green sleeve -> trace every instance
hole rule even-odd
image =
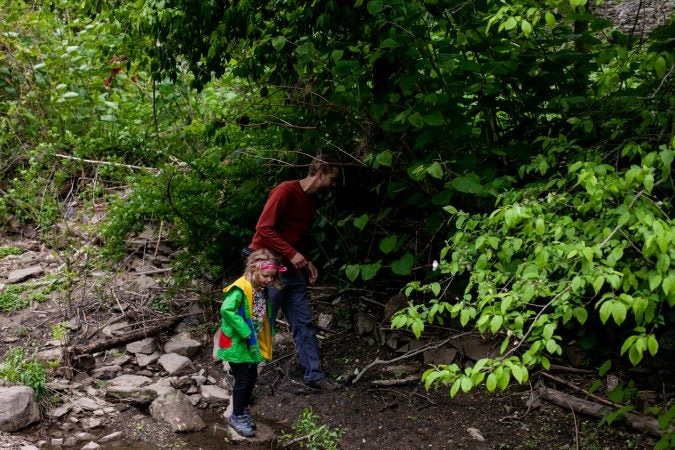
[[[241,289],[234,287],[225,294],[224,300],[220,310],[223,332],[227,335],[231,336],[235,333],[242,338],[246,338],[250,335],[251,331],[249,327],[244,320],[239,314],[239,308],[246,300],[245,295]]]

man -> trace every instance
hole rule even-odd
[[[334,390],[339,386],[327,377],[320,367],[320,358],[317,337],[313,326],[307,282],[314,283],[318,276],[318,270],[312,261],[308,259],[309,243],[309,231],[315,214],[318,208],[317,193],[335,186],[339,173],[339,167],[336,160],[324,154],[319,154],[313,159],[306,178],[282,182],[271,191],[256,226],[256,230],[249,248],[255,250],[266,248],[282,256],[290,269],[282,275],[283,288],[279,289],[271,287],[269,293],[272,306],[272,317],[275,318],[280,307],[289,322],[297,351],[304,371],[304,382],[308,387],[319,390]]]

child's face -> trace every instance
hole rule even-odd
[[[276,277],[277,271],[276,269],[262,269],[258,271],[254,276],[253,283],[256,288],[264,287],[271,283],[274,279]]]

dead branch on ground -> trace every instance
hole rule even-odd
[[[539,392],[542,398],[562,408],[569,408],[577,412],[594,417],[602,418],[612,412],[613,408],[573,396],[542,385],[539,388]],[[667,431],[660,428],[658,421],[654,418],[630,412],[627,412],[622,415],[622,420],[634,429],[643,432],[647,432],[655,436],[661,436]],[[674,431],[675,427],[671,427],[668,432]]]

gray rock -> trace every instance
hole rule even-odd
[[[113,385],[111,386],[107,386],[105,392],[105,398],[111,401],[125,403],[133,405],[148,405],[157,398],[157,392],[152,389],[145,387],[123,386]]]
[[[58,361],[62,360],[63,350],[59,347],[57,348],[53,348],[45,349],[40,351],[35,355],[36,359],[47,362]]]
[[[375,320],[371,315],[360,311],[354,314],[354,318],[355,328],[358,335],[363,336],[373,332],[377,326],[377,322]]]
[[[148,387],[153,381],[148,377],[130,374],[125,374],[112,379],[105,389],[105,397],[107,400],[135,405],[147,405],[157,398],[157,392]]]
[[[94,411],[99,409],[105,406],[109,406],[109,403],[105,402],[100,402],[94,399],[86,397],[81,397],[72,401],[72,405],[85,411]]]
[[[436,365],[437,364],[451,364],[455,358],[458,352],[458,350],[452,346],[448,345],[445,345],[438,348],[431,349],[427,350],[423,353],[424,363]]]
[[[92,371],[91,376],[94,378],[105,380],[109,380],[114,378],[118,375],[121,370],[121,366],[117,365],[110,365],[106,366],[98,367]]]
[[[121,431],[117,431],[102,437],[97,441],[100,443],[106,443],[114,441],[119,440],[123,437],[123,433]]]
[[[121,334],[121,330],[128,327],[129,324],[128,321],[120,321],[111,324],[107,326],[102,329],[102,333],[107,337],[112,337]]]
[[[9,387],[0,387],[0,431],[13,432],[19,430],[39,421],[39,414],[38,405],[35,399],[35,394],[32,388],[24,386],[13,386]]]
[[[139,354],[151,354],[155,351],[156,347],[155,339],[152,337],[137,341],[127,344],[126,349],[129,353]]]
[[[226,390],[218,386],[214,385],[201,385],[201,395],[206,399],[214,399],[218,400],[229,401],[231,394]]]
[[[195,369],[190,359],[181,355],[173,353],[169,353],[162,355],[157,362],[171,375],[180,375],[192,373],[196,370]]]
[[[498,354],[498,346],[494,343],[487,341],[479,336],[471,335],[465,335],[453,340],[452,343],[463,355],[475,361],[485,358],[492,358]]]
[[[149,365],[155,363],[159,359],[160,355],[158,352],[153,352],[155,353],[149,354],[136,353],[136,362],[139,367],[146,367]]]
[[[194,339],[187,333],[181,333],[174,336],[165,343],[164,348],[165,353],[175,353],[187,357],[191,357],[198,353],[202,346],[200,342]]]
[[[151,415],[155,420],[164,422],[168,424],[174,432],[187,432],[201,430],[206,428],[206,424],[200,416],[188,397],[180,391],[174,389],[159,397],[150,405],[149,410]]]
[[[44,269],[40,266],[32,266],[26,268],[14,270],[9,273],[7,281],[8,284],[18,283],[23,281],[29,278],[41,276],[44,272]]]
[[[151,378],[144,376],[129,374],[125,374],[110,380],[109,386],[112,385],[131,386],[138,387],[147,386],[153,383],[153,381]]]

